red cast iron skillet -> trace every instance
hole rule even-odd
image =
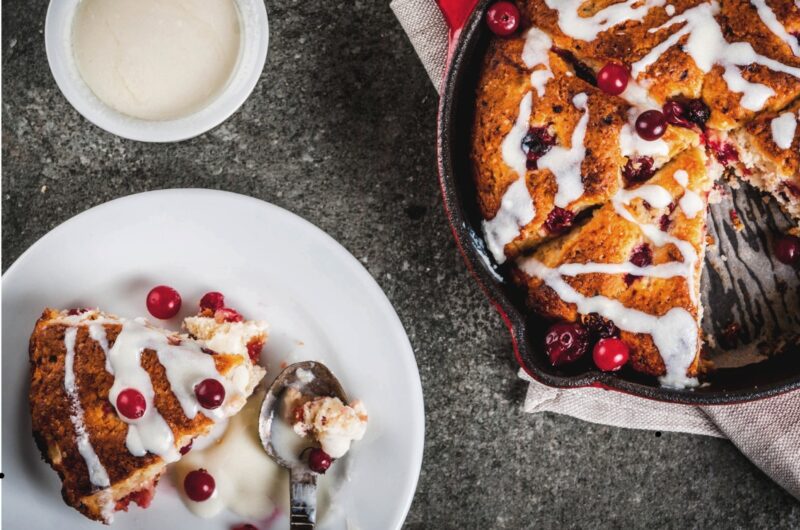
[[[505,271],[496,266],[485,249],[480,230],[481,215],[478,209],[469,158],[475,91],[480,63],[489,39],[489,31],[483,20],[485,11],[491,0],[437,0],[450,29],[447,68],[440,90],[437,143],[440,182],[444,203],[452,230],[459,248],[470,270],[501,315],[511,334],[515,356],[522,369],[534,379],[549,386],[561,388],[596,387],[660,401],[697,405],[722,405],[762,399],[800,388],[800,354],[779,355],[761,363],[734,369],[719,370],[710,375],[701,387],[691,390],[663,389],[656,379],[625,369],[616,373],[605,373],[597,370],[587,358],[570,367],[554,368],[543,351],[543,336],[549,323],[525,310],[522,292],[506,279]]]

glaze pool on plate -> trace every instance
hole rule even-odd
[[[220,290],[245,316],[270,320],[272,335],[266,349],[294,352],[286,362],[317,357],[333,369],[349,393],[365,401],[371,417],[366,437],[349,454],[349,481],[345,481],[331,518],[319,528],[343,528],[347,520],[361,528],[400,528],[410,505],[421,465],[424,430],[424,415],[419,377],[407,336],[386,297],[365,269],[335,241],[306,221],[275,206],[242,195],[206,190],[168,190],[131,196],[98,206],[57,227],[23,254],[3,276],[2,386],[4,486],[3,528],[37,528],[57,522],[67,528],[98,528],[62,502],[57,475],[41,460],[31,436],[27,399],[28,375],[27,342],[34,323],[44,307],[98,305],[109,312],[130,316],[145,315],[144,299],[151,286],[166,282],[181,291],[187,306],[165,326],[176,328],[180,318],[194,312],[194,301],[209,290]],[[191,515],[165,477],[150,508],[117,515],[115,529],[162,528],[226,529],[242,519],[230,514],[207,520]],[[303,345],[294,340],[301,333]]]

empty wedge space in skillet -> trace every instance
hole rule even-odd
[[[700,373],[701,318],[702,310],[699,300],[699,287],[706,242],[705,222],[708,197],[713,184],[704,150],[691,147],[661,169],[647,182],[628,189],[618,190],[609,203],[596,210],[589,219],[566,235],[543,244],[533,254],[518,258],[513,276],[527,291],[527,303],[532,310],[550,319],[574,321],[595,313],[619,327],[622,338],[630,347],[631,365],[635,370],[659,377],[663,386],[682,387],[697,384],[693,379]]]
[[[31,385],[29,395],[34,437],[43,457],[57,472],[62,482],[62,494],[65,501],[89,518],[110,523],[116,510],[125,510],[131,501],[145,507],[149,504],[157,481],[168,463],[179,459],[183,448],[196,437],[208,433],[214,423],[239,411],[265,373],[264,369],[252,363],[248,356],[208,350],[203,342],[153,327],[142,321],[125,320],[94,310],[71,312],[47,309],[37,323],[30,340]],[[224,388],[223,401],[207,409],[196,394],[195,384],[212,378]]]

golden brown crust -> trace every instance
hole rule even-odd
[[[638,226],[625,220],[616,213],[615,204],[607,204],[594,212],[589,220],[566,235],[542,245],[530,256],[551,269],[567,263],[624,263],[629,261],[634,249],[644,244],[651,247],[654,265],[684,260],[682,254],[672,243],[659,248],[646,238]],[[565,281],[578,292],[586,297],[603,296],[620,301],[625,307],[661,317],[674,307],[685,308],[693,317],[698,318],[698,305],[692,300],[700,295],[697,281],[691,289],[684,277],[676,276],[668,278],[644,277],[631,280],[626,274],[611,274],[590,273],[564,277]],[[693,218],[687,218],[681,208],[673,206],[661,209],[654,208],[641,199],[633,199],[628,210],[642,223],[658,224],[665,214],[669,219],[668,234],[692,243],[699,257],[693,271],[698,280],[705,243],[705,217],[702,212]],[[689,188],[698,192],[705,201],[712,184],[705,167],[706,157],[699,148],[691,148],[680,155],[657,173],[647,184],[660,186],[667,190],[677,203],[683,195],[684,189],[673,176],[681,168],[689,174]],[[548,318],[575,322],[579,316],[574,304],[566,303],[539,277],[529,276],[519,268],[514,275],[515,280],[527,289],[527,301],[530,308]],[[650,335],[623,332],[622,337],[630,347],[632,368],[653,375],[663,375],[665,370],[663,361]],[[697,363],[696,358],[689,375],[695,375]]]
[[[784,112],[790,112],[796,116],[796,121],[800,122],[800,98],[794,104],[782,111],[764,113],[746,125],[745,130],[749,140],[750,147],[758,150],[760,156],[767,158],[777,169],[800,189],[800,123],[796,127],[793,141],[788,149],[781,149],[775,142],[772,132],[772,121]]]
[[[77,325],[73,367],[80,404],[84,412],[83,420],[91,445],[108,474],[111,485],[111,501],[102,498],[98,488],[91,484],[86,462],[78,451],[75,429],[70,418],[71,403],[64,386],[66,348],[64,338],[68,325],[59,320],[60,312],[47,308],[36,324],[29,343],[31,378],[29,397],[34,438],[44,458],[58,474],[62,481],[62,495],[65,501],[89,518],[102,521],[106,518],[102,512],[105,503],[117,501],[157,479],[166,465],[160,457],[150,454],[140,457],[133,456],[126,448],[127,424],[120,419],[108,398],[114,379],[105,369],[105,354],[101,346],[90,337],[86,325]],[[200,412],[193,420],[186,417],[180,404],[170,388],[164,367],[159,363],[156,351],[144,350],[141,365],[149,373],[155,393],[155,406],[173,431],[177,447],[181,447],[197,436],[207,432],[214,423]],[[244,361],[239,355],[215,354],[217,369],[223,374]],[[122,328],[121,323],[103,323],[110,349]]]

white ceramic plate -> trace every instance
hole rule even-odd
[[[271,323],[271,339],[265,351],[273,377],[280,361],[322,360],[337,374],[350,397],[364,400],[371,418],[367,434],[338,465],[346,466],[349,480],[343,480],[334,501],[336,508],[322,517],[319,528],[393,529],[401,526],[410,505],[421,466],[424,432],[424,414],[421,386],[413,352],[398,317],[381,289],[356,259],[330,237],[306,221],[274,205],[240,195],[208,190],[169,190],[134,195],[98,206],[57,227],[25,252],[5,273],[2,284],[2,457],[3,529],[51,528],[100,528],[63,503],[56,474],[42,461],[32,439],[28,403],[28,338],[35,321],[45,306],[61,308],[93,306],[124,316],[147,316],[144,300],[150,287],[164,282],[181,291],[184,302],[180,315],[164,325],[176,329],[180,319],[195,311],[200,296],[209,289],[224,292],[227,302],[249,318],[264,318]],[[188,512],[168,480],[162,478],[152,505],[146,511],[133,505],[128,513],[118,513],[113,528],[124,529],[181,528],[228,530],[233,523],[248,522],[228,512],[212,519],[201,519]],[[289,528],[285,516],[271,528]]]

